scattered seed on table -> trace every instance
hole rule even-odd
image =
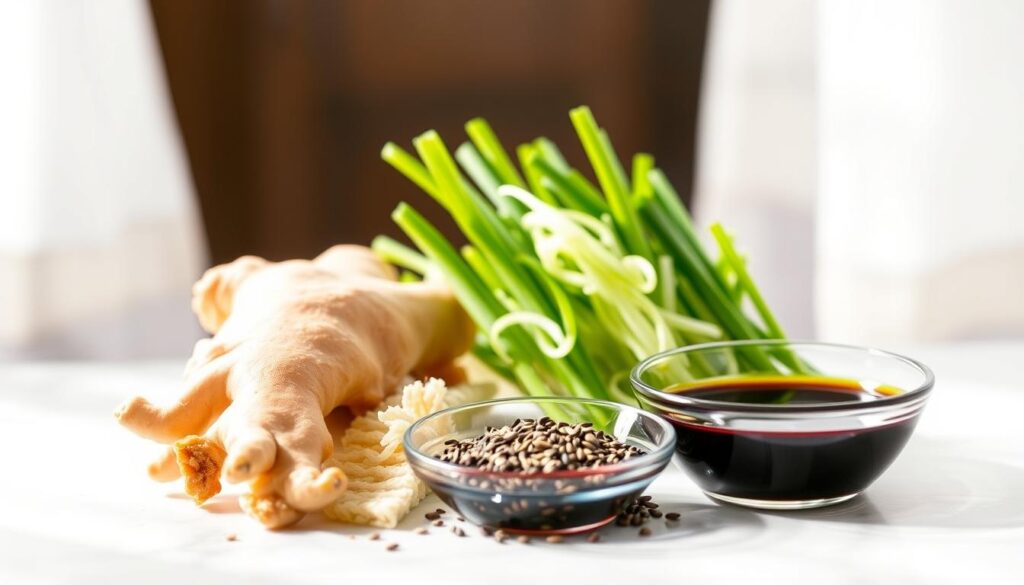
[[[416,534],[420,535],[424,535],[429,534],[429,530],[424,527],[420,527],[415,530]]]
[[[386,550],[389,551],[394,551],[398,550],[400,544],[396,543],[391,543],[386,546]]]
[[[517,542],[521,544],[527,544],[531,542],[531,540],[529,536],[525,535],[521,535],[517,538]]]
[[[238,540],[238,539],[237,535],[233,533],[230,533],[225,536],[226,540],[230,542],[234,542]]]
[[[590,534],[587,538],[587,542],[592,543],[596,543],[600,541],[601,540],[601,536],[599,533],[595,532]]]
[[[676,521],[680,520],[681,514],[673,512],[665,514],[665,519],[668,521]]]
[[[375,533],[371,533],[368,537],[369,540],[374,541],[378,540],[382,537],[381,536],[378,532],[373,532]]]
[[[445,525],[444,521],[439,519],[433,522],[433,525],[437,527],[441,527]]]
[[[663,516],[663,512],[659,511],[659,505],[652,500],[650,496],[642,496],[628,505],[620,512],[616,520],[617,526],[631,526],[638,527],[643,525],[651,518],[659,518]]]
[[[484,526],[481,529],[482,534],[489,537],[493,535],[494,532],[490,527]]]
[[[443,509],[439,508],[435,510],[435,512],[436,514],[441,515],[445,514],[447,511]]]
[[[465,537],[466,535],[465,531],[459,527],[455,526],[452,531],[457,537]]]
[[[650,528],[644,527],[638,531],[639,536],[644,537],[650,536],[652,532],[651,532]]]
[[[500,529],[494,532],[494,537],[499,543],[503,543],[504,541],[508,539],[508,535],[504,531]]]
[[[560,543],[564,541],[563,537],[559,535],[551,535],[546,537],[546,542],[554,544]]]
[[[460,522],[465,522],[465,518],[461,516],[457,516],[456,519]]]
[[[432,521],[437,520],[440,518],[440,514],[436,512],[430,512],[425,514],[425,518]]]

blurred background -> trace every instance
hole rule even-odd
[[[579,0],[511,0],[506,2],[386,0],[291,1],[115,0],[100,2],[44,0],[2,4],[0,23],[0,212],[0,359],[118,359],[185,356],[201,333],[189,311],[190,285],[206,267],[249,253],[276,259],[312,256],[338,242],[368,243],[377,233],[399,235],[388,215],[399,201],[408,200],[457,240],[458,235],[436,204],[379,159],[380,147],[435,127],[453,148],[464,139],[463,122],[485,116],[509,147],[542,135],[554,139],[577,167],[585,163],[568,119],[569,108],[588,103],[622,155],[652,151],[701,223],[722,219],[748,254],[752,271],[791,337],[883,344],[1024,336],[1024,65],[1024,4],[1008,0],[961,1],[653,0],[626,2]]]

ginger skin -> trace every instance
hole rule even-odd
[[[218,492],[221,469],[227,482],[250,482],[251,493],[242,496],[241,507],[268,527],[281,528],[334,501],[346,488],[346,478],[337,468],[320,468],[334,447],[324,417],[340,406],[360,411],[376,406],[409,374],[451,370],[451,361],[471,347],[474,325],[444,285],[437,282],[397,283],[394,269],[377,259],[369,249],[357,246],[334,246],[312,261],[296,260],[274,263],[250,255],[209,270],[193,288],[193,308],[204,328],[215,336],[198,341],[186,369],[186,390],[176,403],[162,409],[137,396],[124,404],[114,413],[121,424],[143,437],[174,445],[149,467],[151,478],[168,482],[185,473],[187,490],[199,504]]]

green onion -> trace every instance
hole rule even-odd
[[[630,204],[626,178],[620,162],[611,145],[607,135],[597,124],[589,108],[583,106],[570,111],[570,117],[576,129],[586,153],[592,165],[608,201],[612,216],[622,233],[628,247],[633,252],[646,257],[650,257],[650,251],[639,227],[635,208]]]
[[[513,165],[502,145],[487,122],[481,118],[477,118],[468,122],[465,126],[466,132],[491,166],[503,184],[512,184],[522,187],[526,187],[520,175]]]
[[[781,327],[770,310],[746,269],[746,265],[734,248],[731,239],[719,223],[714,223],[710,229],[712,234],[717,242],[723,258],[736,278],[736,289],[742,291],[747,294],[761,317],[770,336],[775,338],[784,339],[785,335]]]
[[[425,275],[430,268],[430,260],[418,252],[387,236],[380,235],[375,238],[371,244],[371,248],[384,260],[399,267]]]
[[[641,153],[632,157],[628,176],[609,139],[588,108],[582,106],[569,113],[599,187],[567,163],[557,145],[541,137],[517,147],[518,169],[488,123],[479,117],[465,124],[470,141],[460,144],[453,157],[438,134],[430,130],[413,141],[418,157],[389,142],[382,151],[382,157],[439,203],[450,214],[469,243],[458,252],[426,219],[406,204],[399,205],[392,217],[419,252],[382,235],[372,243],[377,254],[405,270],[403,279],[430,272],[442,275],[480,330],[473,353],[498,374],[518,384],[527,394],[585,396],[634,403],[628,384],[629,371],[640,359],[675,346],[715,339],[754,339],[784,335],[725,230],[716,224],[711,230],[721,256],[714,261],[700,242],[693,222],[664,173],[655,167],[653,156]],[[743,348],[727,355],[729,371],[777,371],[783,367],[800,369],[803,364],[788,352]],[[671,373],[682,381],[722,373],[706,360],[694,358]],[[749,300],[758,322],[747,315],[742,306]]]

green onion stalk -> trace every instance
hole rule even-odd
[[[441,275],[479,328],[474,353],[481,361],[531,395],[588,397],[635,404],[627,376],[634,365],[645,357],[680,346],[722,339],[784,339],[784,332],[756,286],[732,238],[719,223],[710,227],[718,258],[709,255],[675,189],[650,154],[635,154],[628,175],[608,136],[587,107],[578,107],[569,115],[597,183],[569,165],[555,143],[542,137],[515,148],[515,161],[485,119],[473,119],[464,126],[469,139],[451,152],[436,132],[429,131],[413,139],[414,154],[391,142],[383,147],[382,158],[429,195],[450,215],[469,243],[457,250],[430,222],[405,202],[397,207],[391,217],[416,247],[410,247],[386,236],[377,237],[371,246],[380,256],[403,269],[403,279],[418,279],[431,272]],[[804,366],[789,352],[743,348],[730,357],[738,370],[754,372],[800,371]],[[700,358],[672,365],[671,376],[681,382],[718,373]]]

